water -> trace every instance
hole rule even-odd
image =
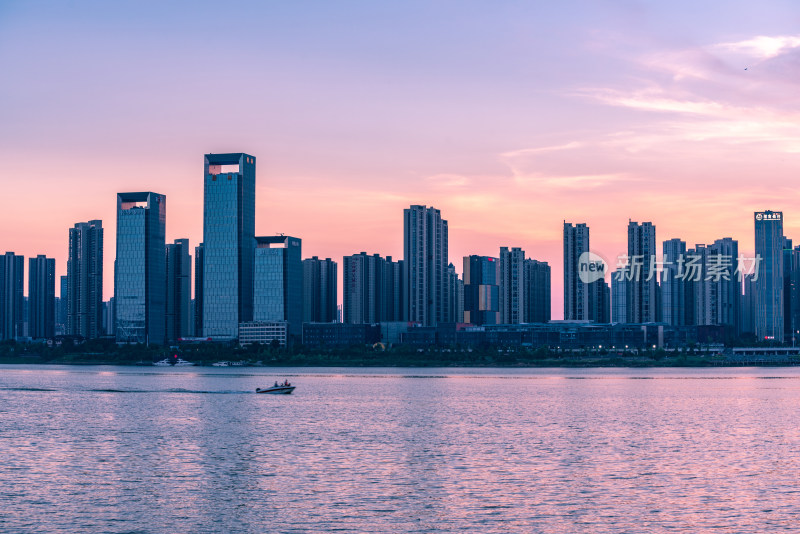
[[[714,530],[718,532],[794,531],[800,523],[800,440],[800,369],[622,369],[563,370],[164,368],[0,366],[0,532],[481,532],[641,532]],[[254,391],[286,376],[298,387],[292,396],[256,395]]]

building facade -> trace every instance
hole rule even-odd
[[[266,322],[268,321],[254,321],[240,324],[238,333],[239,345],[246,346],[255,343],[263,345],[271,345],[277,347],[286,347],[288,338],[288,322],[284,321]]]
[[[304,301],[303,312],[303,322],[334,322],[337,318],[338,295],[337,272],[337,263],[329,258],[323,260],[315,256],[314,257],[303,260],[303,297]]]
[[[7,252],[0,260],[0,306],[0,340],[21,338],[25,335],[24,328],[25,319],[24,314],[24,297],[23,293],[24,275],[24,257],[11,252]]]
[[[254,275],[253,322],[287,322],[289,342],[299,341],[302,333],[303,309],[303,282],[302,241],[298,238],[286,236],[260,236],[255,238],[256,244],[253,275]]]
[[[29,302],[28,335],[34,339],[51,339],[55,334],[56,299],[55,294],[55,259],[49,258],[43,255],[29,259],[29,281],[28,288]]]
[[[628,232],[628,256],[631,262],[627,273],[628,277],[626,290],[627,306],[627,323],[644,323],[657,321],[660,314],[658,295],[658,277],[655,273],[656,249],[656,228],[651,222],[640,223],[629,221]]]
[[[683,267],[687,253],[686,243],[678,238],[663,241],[663,267],[661,275],[662,313],[662,321],[670,325],[678,326],[693,324],[692,319],[693,314],[689,311],[687,306],[691,301],[691,289],[690,282],[685,279]]]
[[[783,246],[784,248],[783,217],[782,212],[765,211],[754,213],[756,261],[759,261],[757,278],[755,278],[754,303],[755,307],[754,317],[756,338],[760,340],[782,342],[784,338]]]
[[[525,321],[525,271],[524,267],[525,253],[520,247],[511,248],[501,247],[499,258],[499,272],[500,276],[499,285],[500,320],[502,324],[519,324]]]
[[[173,243],[166,245],[166,313],[165,311],[167,341],[175,341],[192,335],[194,318],[191,312],[191,272],[192,262],[188,239],[176,239]]]
[[[202,337],[203,327],[203,265],[204,261],[203,256],[203,245],[201,242],[195,249],[194,266],[195,264],[194,283],[193,315],[194,325],[193,336]]]
[[[613,272],[611,279],[611,321],[614,323],[627,323],[627,298],[628,276],[628,271],[626,267],[621,267]]]
[[[472,255],[463,257],[464,311],[464,322],[476,325],[500,324],[499,262],[498,258],[484,256]]]
[[[408,320],[421,323],[426,326],[446,322],[450,316],[448,308],[449,302],[447,278],[448,256],[448,222],[442,218],[440,210],[422,205],[413,205],[404,211],[404,259],[406,275],[405,289],[407,293],[406,299]]]
[[[343,257],[343,322],[348,324],[377,323],[382,321],[386,312],[386,297],[385,293],[387,285],[384,279],[386,271],[386,260],[377,254],[369,255],[365,252]]]
[[[252,321],[254,316],[253,301],[254,296],[253,277],[255,246],[255,196],[256,162],[254,157],[243,153],[206,154],[204,162],[204,203],[202,311],[202,336],[233,339],[237,336],[239,323]]]
[[[115,336],[118,343],[135,343],[163,345],[165,341],[166,285],[165,250],[166,196],[151,192],[119,193],[117,197],[117,228],[114,295],[116,312]]]
[[[532,259],[524,259],[524,308],[523,323],[545,323],[551,321],[551,270],[548,263]]]
[[[579,260],[582,255],[590,251],[590,239],[588,226],[583,223],[575,225],[564,221],[563,228],[564,289],[564,320],[590,320],[590,293],[588,284],[582,281],[579,272]]]
[[[68,274],[67,323],[67,331],[68,335],[81,336],[87,340],[102,336],[103,270],[103,229],[101,220],[92,220],[75,224],[69,231],[69,249],[67,270]]]

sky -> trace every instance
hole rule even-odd
[[[579,1],[545,2],[398,1],[190,2],[48,2],[0,0],[0,180],[4,197],[0,218],[0,248],[30,257],[41,253],[56,258],[57,275],[65,274],[69,227],[80,221],[102,218],[105,230],[104,300],[112,296],[117,191],[154,191],[167,195],[167,241],[189,237],[192,247],[202,240],[204,153],[245,152],[257,157],[256,235],[288,234],[303,239],[303,256],[341,258],[361,251],[402,258],[402,210],[412,204],[435,206],[449,222],[449,258],[460,273],[465,254],[498,255],[500,246],[522,247],[527,255],[552,265],[552,318],[563,318],[562,222],[585,222],[591,227],[591,249],[613,262],[626,249],[628,219],[655,223],[658,242],[678,236],[691,246],[724,237],[738,238],[740,251],[753,251],[753,211],[767,209],[784,212],[784,233],[800,242],[798,174],[800,154],[800,4],[792,1]]]

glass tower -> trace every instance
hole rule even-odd
[[[238,334],[238,323],[253,321],[253,273],[255,242],[255,157],[242,153],[206,154],[204,166],[204,208],[202,310],[203,336],[234,339]]]
[[[299,340],[302,331],[303,309],[303,267],[301,253],[301,239],[285,236],[256,237],[254,271],[253,320],[259,322],[269,322],[288,321],[288,334]]]
[[[166,277],[165,262],[165,238],[166,196],[151,192],[119,193],[117,197],[117,231],[115,272],[116,340],[124,343],[165,344]]]
[[[763,211],[754,213],[755,237],[755,249],[758,272],[755,281],[755,332],[757,339],[782,342],[784,337],[783,310],[783,253],[784,239],[782,225],[783,221],[782,212]]]

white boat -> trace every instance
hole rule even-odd
[[[294,390],[296,388],[287,382],[285,385],[273,386],[265,389],[257,388],[255,393],[280,394],[291,394]]]
[[[228,361],[220,361],[212,364],[212,366],[219,367],[225,367],[233,365]]]
[[[195,364],[191,362],[185,360],[181,358],[166,358],[152,364],[155,366],[165,366],[163,367],[170,366],[194,366]]]

